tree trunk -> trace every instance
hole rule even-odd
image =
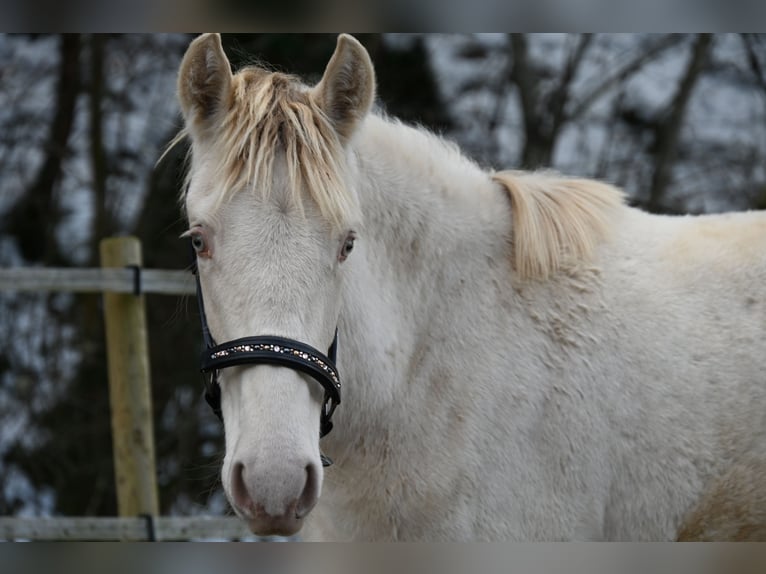
[[[69,138],[74,120],[76,102],[80,87],[79,59],[80,49],[80,36],[76,34],[61,34],[60,55],[55,110],[45,151],[45,157],[35,178],[26,193],[8,213],[6,222],[9,233],[16,238],[23,257],[30,262],[41,262],[49,264],[61,264],[65,258],[58,250],[55,239],[55,231],[60,217],[55,195],[55,191],[60,180],[62,163],[65,158]]]
[[[522,111],[524,130],[524,139],[522,151],[521,167],[525,169],[533,169],[550,165],[552,153],[552,141],[537,110],[536,103],[537,99],[540,95],[538,81],[535,71],[530,66],[528,52],[527,39],[524,34],[511,34],[510,38],[512,50],[513,64],[511,68],[511,78],[518,88]]]
[[[90,38],[90,83],[89,102],[90,120],[89,124],[90,142],[90,158],[93,182],[94,206],[91,241],[91,266],[97,265],[98,259],[98,245],[100,240],[111,234],[110,216],[107,206],[107,179],[108,173],[107,164],[103,141],[103,117],[102,110],[104,95],[104,61],[105,39],[102,34],[92,34]]]
[[[712,34],[701,34],[697,36],[687,68],[668,110],[665,119],[658,124],[655,132],[654,145],[655,164],[650,187],[650,193],[646,208],[650,212],[659,213],[663,212],[663,201],[671,176],[673,166],[677,157],[679,137],[686,111],[695,85],[704,67],[712,45]]]

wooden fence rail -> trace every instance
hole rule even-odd
[[[239,519],[214,517],[160,517],[158,511],[147,341],[144,302],[144,294],[196,295],[193,277],[189,271],[142,269],[141,245],[136,237],[105,238],[101,243],[102,268],[0,268],[0,291],[103,293],[109,369],[110,398],[119,518],[84,517],[38,518],[0,517],[0,540],[123,540],[256,539]]]
[[[261,540],[250,532],[244,522],[234,517],[201,517],[68,517],[34,518],[0,517],[0,540],[69,541],[141,541],[220,540]]]
[[[95,293],[102,292],[133,293],[135,288],[135,270],[131,268],[21,268],[0,268],[0,291],[19,291],[88,292]],[[140,292],[169,295],[194,295],[196,290],[191,272],[180,270],[139,269]]]

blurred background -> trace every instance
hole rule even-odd
[[[429,128],[457,142],[469,156],[488,168],[548,169],[606,180],[625,188],[632,204],[656,213],[678,214],[766,208],[766,34],[704,35],[515,34],[455,35],[374,34],[357,36],[369,50],[378,74],[378,105],[389,114]],[[184,269],[189,261],[188,245],[177,237],[186,229],[178,203],[185,150],[180,146],[156,164],[164,148],[181,127],[175,95],[176,71],[191,36],[181,34],[111,35],[75,34],[57,35],[0,35],[0,266],[98,267],[98,241],[110,235],[134,234],[142,240],[146,268]],[[101,295],[0,293],[0,514],[103,516],[117,515]],[[201,343],[195,301],[189,298],[147,295],[155,436],[161,512],[173,515],[228,513],[218,477],[223,448],[221,427],[202,399],[197,359]],[[335,35],[224,34],[222,42],[234,66],[257,63],[317,81],[335,46]]]

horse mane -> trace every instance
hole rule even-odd
[[[201,134],[215,151],[214,166],[219,205],[235,193],[256,181],[272,181],[275,161],[279,152],[284,152],[292,204],[302,210],[301,189],[308,192],[325,218],[338,228],[359,217],[358,200],[345,181],[345,164],[343,147],[331,122],[306,87],[294,76],[250,66],[233,75],[230,91],[220,99],[220,109],[202,126],[187,126],[170,143],[165,153],[190,134]],[[493,173],[492,178],[506,189],[512,204],[512,235],[514,268],[521,279],[545,279],[565,265],[586,259],[611,230],[610,218],[622,203],[623,194],[613,187],[593,180],[566,178],[546,173],[503,171]],[[269,186],[253,186],[256,193],[269,193]],[[192,174],[187,172],[187,184]]]
[[[283,151],[290,185],[289,201],[302,210],[301,189],[307,190],[324,217],[338,227],[356,218],[358,209],[357,200],[345,183],[345,164],[342,146],[330,121],[306,88],[296,77],[251,66],[243,69],[233,76],[230,95],[221,99],[221,107],[214,119],[202,131],[205,139],[209,139],[218,153],[215,164],[215,178],[222,183],[216,188],[220,195],[218,204],[253,182],[272,180],[275,161],[278,152]],[[171,147],[195,130],[187,127],[170,143]],[[255,188],[257,193],[268,193],[268,187]]]
[[[510,197],[512,206],[512,228],[513,262],[515,269],[521,279],[545,279],[566,265],[587,259],[598,243],[606,238],[613,226],[612,219],[616,211],[623,203],[623,193],[611,186],[594,180],[561,177],[555,174],[532,172],[502,171],[493,174],[493,179],[504,187]]]

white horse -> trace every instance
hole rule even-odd
[[[313,379],[289,368],[267,365],[231,367],[220,371],[226,442],[222,484],[234,509],[258,534],[293,534],[302,528],[305,539],[418,540],[673,540],[684,517],[740,457],[766,456],[766,214],[754,212],[700,217],[660,217],[626,207],[619,191],[604,183],[543,173],[485,172],[442,139],[371,111],[375,90],[374,71],[367,52],[356,40],[343,34],[319,84],[309,88],[293,77],[250,66],[233,75],[218,35],[203,35],[192,42],[179,69],[179,97],[192,150],[185,202],[212,336],[219,342],[254,335],[280,335],[326,350],[339,328],[338,367],[344,391],[333,429],[320,446],[336,463],[323,472],[318,435],[323,390]]]

